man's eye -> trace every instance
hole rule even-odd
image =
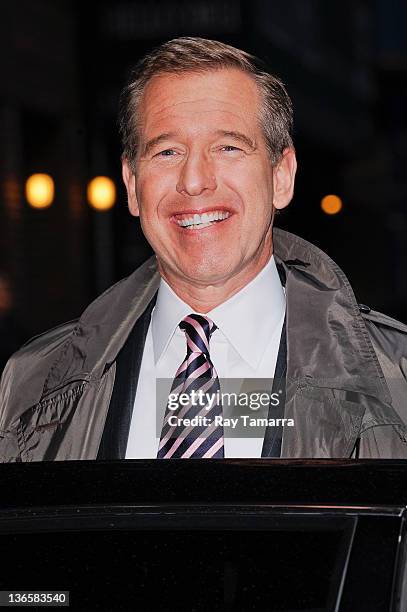
[[[159,156],[164,157],[168,157],[173,156],[176,152],[172,149],[168,149],[161,151],[155,155],[155,157]]]
[[[230,145],[226,145],[222,147],[222,150],[231,151],[240,151],[242,150],[234,146]]]

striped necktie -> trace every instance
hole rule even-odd
[[[185,359],[177,370],[171,390],[172,397],[182,394],[188,402],[185,406],[180,402],[175,410],[170,410],[168,403],[164,418],[157,458],[224,458],[223,424],[215,422],[215,417],[222,417],[222,411],[219,380],[215,369],[210,359],[209,350],[210,337],[217,327],[208,317],[196,314],[191,314],[182,320],[179,326],[185,332],[187,345],[187,353]],[[183,423],[186,419],[191,420],[195,424]],[[208,400],[208,395],[213,397]]]

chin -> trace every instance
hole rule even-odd
[[[200,262],[187,267],[184,266],[181,272],[186,280],[187,279],[191,282],[198,282],[204,284],[216,284],[220,282],[225,282],[230,275],[230,270],[224,266],[220,265],[213,265],[211,261],[205,262]]]

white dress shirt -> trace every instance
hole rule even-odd
[[[273,256],[252,281],[229,299],[206,314],[217,326],[210,339],[210,357],[220,379],[222,392],[222,379],[253,378],[272,379],[274,375],[285,311],[285,293],[281,284]],[[166,379],[167,398],[176,371],[186,356],[186,335],[178,326],[184,317],[194,312],[192,308],[180,299],[166,282],[161,278],[156,304],[153,310],[142,358],[125,459],[156,458],[160,437],[162,420],[167,402],[156,411],[156,380]],[[242,438],[228,437],[225,430],[224,457],[261,457],[263,438],[248,437]]]

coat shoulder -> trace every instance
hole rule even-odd
[[[386,384],[390,393],[392,405],[404,425],[402,445],[404,449],[403,453],[397,452],[389,455],[391,448],[387,447],[382,457],[407,457],[407,407],[406,403],[407,391],[407,325],[380,312],[375,311],[361,305],[360,310],[381,368]],[[371,432],[371,442],[372,446],[367,456],[377,457],[375,447],[377,442],[374,438],[377,432]],[[385,434],[390,436],[391,430],[387,429]]]
[[[380,327],[386,327],[393,330],[401,332],[402,335],[407,335],[407,324],[404,323],[386,315],[378,311],[376,311],[367,306],[363,304],[359,304],[359,309],[361,313],[364,320]]]
[[[15,355],[23,355],[39,349],[39,348],[69,336],[78,324],[79,319],[73,319],[73,320],[59,324],[58,325],[32,337],[22,345],[18,351],[16,351]]]
[[[11,364],[15,367],[18,365],[23,369],[31,363],[41,359],[43,364],[43,359],[48,355],[54,353],[54,350],[59,348],[72,334],[77,326],[78,320],[77,319],[64,323],[43,332],[31,338],[16,351],[10,358],[6,368]]]
[[[386,378],[400,377],[407,378],[407,325],[399,321],[380,312],[369,309],[363,305],[359,305],[364,322],[382,367],[384,369]]]
[[[34,370],[39,374],[47,374],[51,365],[60,351],[80,330],[82,318],[90,319],[93,324],[98,322],[93,311],[98,309],[104,311],[113,303],[117,294],[128,278],[124,278],[119,281],[109,288],[88,305],[79,318],[60,324],[31,338],[11,356],[4,370],[2,380],[2,391],[4,386],[3,381],[4,377],[12,376],[14,383],[22,384]],[[0,402],[2,394],[0,392]]]

